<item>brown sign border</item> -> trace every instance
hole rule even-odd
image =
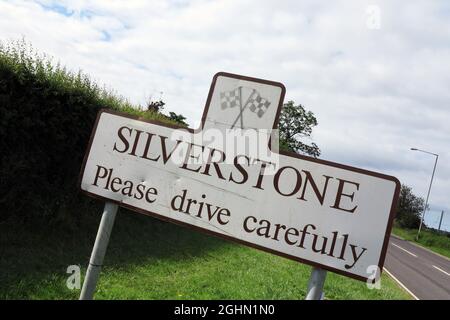
[[[240,75],[224,72],[219,72],[214,75],[211,85],[202,117],[200,126],[197,130],[191,129],[187,129],[181,126],[169,124],[158,121],[150,120],[107,109],[102,109],[98,113],[81,168],[78,182],[81,192],[91,197],[102,200],[112,202],[120,206],[142,214],[154,217],[158,219],[193,229],[194,230],[241,244],[267,252],[302,263],[327,270],[342,275],[358,280],[368,282],[375,282],[375,279],[371,279],[364,277],[339,269],[287,254],[236,238],[205,229],[161,215],[155,212],[147,211],[122,202],[98,195],[82,189],[82,179],[84,175],[87,160],[91,150],[93,139],[97,130],[99,120],[102,113],[107,113],[162,126],[175,129],[183,129],[193,133],[203,130],[217,78],[223,76],[280,87],[282,91],[278,107],[273,126],[273,130],[278,127],[278,121],[283,104],[286,90],[282,83]],[[381,253],[378,265],[381,274],[382,273],[390,235],[400,192],[400,183],[398,179],[392,176],[329,161],[289,152],[280,151],[279,154],[342,169],[367,175],[394,182],[396,186],[390,212]]]

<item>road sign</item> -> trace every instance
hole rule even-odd
[[[280,83],[225,73],[219,73],[214,76],[203,115],[201,127],[197,130],[189,130],[105,110],[99,113],[82,168],[80,182],[82,191],[92,196],[116,203],[124,207],[168,221],[183,225],[257,248],[282,256],[364,281],[373,275],[367,271],[377,265],[382,270],[399,189],[399,181],[391,176],[291,153],[276,152],[274,135],[286,90]]]

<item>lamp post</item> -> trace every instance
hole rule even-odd
[[[416,238],[417,241],[419,238],[420,233],[421,229],[423,223],[426,210],[431,189],[437,163],[439,155],[434,153],[423,150],[422,150],[415,148],[411,148],[412,151],[418,151],[433,155],[434,156],[436,157],[434,166],[427,195],[425,204],[422,215],[418,231]]]

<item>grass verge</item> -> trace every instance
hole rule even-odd
[[[121,210],[117,217],[95,298],[102,299],[304,299],[311,267],[254,249],[239,245],[148,217]],[[0,238],[2,245],[0,249],[0,299],[77,299],[81,290],[69,290],[66,286],[67,276],[66,270],[69,265],[80,265],[84,275],[100,217],[101,205],[94,204],[90,214],[84,214],[80,225],[75,228],[50,228],[44,224],[31,226],[0,224]],[[329,273],[325,286],[326,299],[410,299],[409,295],[395,284],[388,275],[383,274],[380,290],[369,290],[365,283]]]
[[[416,240],[417,230],[415,229],[404,229],[397,226],[393,226],[392,233],[404,239],[418,244],[433,251],[449,258],[450,258],[450,238],[444,234],[439,234],[436,232],[424,229],[422,229],[419,240]]]

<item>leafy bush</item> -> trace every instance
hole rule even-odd
[[[141,111],[122,98],[99,86],[86,75],[80,72],[76,73],[67,70],[59,64],[54,64],[49,57],[36,53],[34,49],[23,40],[0,44],[0,204],[1,208],[0,221],[13,217],[27,220],[39,217],[49,219],[60,218],[65,220],[69,208],[76,208],[83,197],[78,196],[77,181],[82,161],[97,112],[102,108],[109,108],[149,118],[164,120],[164,116],[150,112]]]

